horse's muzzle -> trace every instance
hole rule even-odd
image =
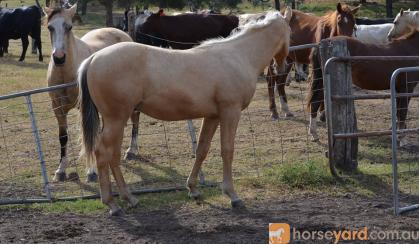
[[[53,59],[54,63],[56,66],[60,66],[64,65],[66,56],[64,53],[64,56],[60,58],[57,57],[53,55]]]

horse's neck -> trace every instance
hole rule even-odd
[[[235,40],[234,44],[232,43],[235,47],[234,49],[238,52],[245,54],[241,56],[243,60],[246,60],[250,66],[250,68],[254,68],[255,74],[259,74],[269,63],[272,59],[272,57],[280,50],[276,50],[278,45],[278,41],[275,41],[281,33],[274,33],[269,27],[264,29],[254,30],[256,32],[245,36],[243,36]],[[257,45],[253,44],[257,43]]]

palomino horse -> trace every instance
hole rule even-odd
[[[73,5],[70,9],[58,8],[54,9],[50,8],[45,8],[44,10],[48,17],[48,28],[50,32],[52,47],[52,54],[48,69],[47,78],[48,86],[52,86],[72,82],[76,80],[77,70],[83,60],[93,53],[107,46],[120,42],[132,42],[132,39],[125,33],[119,30],[112,28],[107,28],[97,29],[89,32],[80,39],[74,36],[72,32],[72,16],[75,14],[77,6]],[[68,163],[67,156],[67,143],[68,139],[67,128],[67,115],[70,110],[76,106],[78,93],[78,89],[74,86],[69,88],[53,91],[49,93],[52,102],[52,106],[59,126],[59,139],[61,147],[61,155],[60,164],[55,173],[54,180],[59,181],[65,180],[66,176],[65,171]],[[137,153],[138,115],[133,115],[133,134],[129,153]],[[90,165],[88,172],[88,181],[94,181],[97,177],[96,171],[94,165]]]
[[[395,69],[402,67],[415,66],[419,66],[419,60],[417,61],[356,61],[351,64],[352,70],[352,80],[355,85],[363,89],[374,90],[381,90],[390,89],[390,79]],[[396,40],[386,45],[376,45],[363,43],[353,38],[345,37],[338,37],[346,39],[349,52],[351,56],[419,56],[419,33],[417,32],[406,39]],[[314,138],[318,138],[315,120],[320,103],[323,99],[323,83],[320,59],[318,50],[313,50],[312,63],[314,71],[314,75],[310,91],[308,103],[312,119],[310,119],[310,132]],[[411,93],[419,80],[419,73],[413,73],[406,76],[400,76],[397,82],[396,89],[398,93]],[[407,111],[410,98],[397,98],[397,105],[398,127],[402,129],[406,127],[405,121],[407,116]],[[331,41],[339,38],[331,38]]]
[[[170,50],[134,43],[125,43],[117,44],[99,51],[83,62],[79,69],[78,80],[84,151],[90,158],[94,152],[99,175],[102,202],[110,207],[110,214],[117,214],[121,211],[112,199],[109,169],[111,169],[122,197],[132,205],[136,205],[139,201],[129,193],[120,168],[120,150],[124,126],[131,112],[135,108],[154,118],[169,121],[203,118],[194,165],[187,181],[190,196],[196,198],[200,196],[197,186],[197,175],[208,152],[212,138],[219,124],[220,125],[221,141],[221,154],[223,161],[223,179],[222,190],[231,200],[232,207],[244,207],[243,203],[234,190],[232,179],[232,165],[235,135],[242,110],[248,106],[255,92],[258,75],[269,63],[275,53],[278,61],[283,62],[288,54],[290,29],[285,19],[277,12],[270,12],[263,20],[249,23],[227,38],[211,40],[189,50]],[[100,128],[99,112],[101,114],[104,128]],[[290,17],[287,11],[285,16]]]
[[[292,17],[290,23],[291,31],[291,46],[307,44],[312,43],[316,43],[325,38],[341,35],[352,36],[355,23],[354,16],[358,10],[359,6],[353,9],[346,5],[342,5],[338,2],[336,10],[320,17],[298,11],[293,9]],[[285,73],[277,76],[275,75],[268,75],[267,78],[269,94],[269,107],[271,111],[271,118],[275,120],[279,118],[276,106],[274,94],[274,89],[276,84],[281,103],[281,108],[287,117],[293,115],[288,109],[285,91],[286,78],[292,66],[288,66]],[[288,61],[293,62],[297,62],[301,64],[310,64],[310,49],[296,51],[288,56]],[[274,74],[271,70],[269,74]]]
[[[412,33],[419,30],[419,11],[410,11],[410,9],[406,11],[405,12],[402,8],[394,20],[394,25],[392,29],[389,31],[388,35],[388,39],[390,40],[399,38]]]

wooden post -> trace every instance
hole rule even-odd
[[[354,102],[353,100],[336,100],[328,99],[328,96],[339,95],[352,95],[352,80],[351,67],[350,63],[340,62],[334,62],[329,65],[328,70],[324,70],[324,66],[327,60],[332,57],[339,57],[350,56],[347,47],[347,43],[345,39],[340,39],[332,42],[328,40],[321,41],[320,46],[320,52],[323,71],[323,75],[325,86],[325,101],[326,109],[330,118],[328,122],[329,152],[329,159],[330,163],[340,169],[348,171],[355,170],[357,166],[358,138],[346,139],[334,139],[332,134],[343,133],[351,133],[357,131],[357,123]],[[330,94],[328,94],[326,81],[330,83]],[[331,101],[330,105],[328,101]]]
[[[128,27],[128,33],[135,42],[135,17],[136,16],[134,11],[130,10],[127,15]]]

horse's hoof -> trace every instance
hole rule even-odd
[[[272,121],[276,121],[279,120],[279,115],[274,113],[272,114],[271,115],[271,119]]]
[[[126,153],[126,154],[124,159],[127,160],[133,160],[138,158],[137,154],[130,152]]]
[[[109,210],[110,217],[111,216],[122,216],[124,213],[121,208],[118,207],[118,208],[113,209]]]
[[[200,192],[196,192],[192,193],[194,192],[189,192],[188,195],[190,198],[196,201],[200,201],[202,200],[202,196]]]
[[[43,58],[42,57],[38,59],[40,60],[38,61],[43,62]]]
[[[285,117],[287,118],[291,118],[294,117],[294,114],[290,112],[286,112],[288,113],[285,113]]]
[[[66,173],[64,172],[58,172],[56,173],[55,174],[53,180],[54,181],[58,182],[62,182],[66,180],[67,176],[66,178]]]
[[[79,176],[77,172],[71,172],[68,176],[68,178],[66,178],[70,181],[74,181],[75,182],[80,180]]]
[[[239,199],[235,200],[233,200],[231,201],[231,205],[233,209],[244,209],[246,208],[244,203],[243,200]]]
[[[89,182],[97,182],[98,178],[98,176],[94,171],[93,173],[87,174],[87,178],[86,181]]]
[[[317,136],[311,136],[311,141],[314,142],[318,142],[319,141],[319,137]]]
[[[138,206],[139,204],[139,200],[137,198],[133,197],[131,197],[129,201],[129,206],[130,208],[134,208]]]

